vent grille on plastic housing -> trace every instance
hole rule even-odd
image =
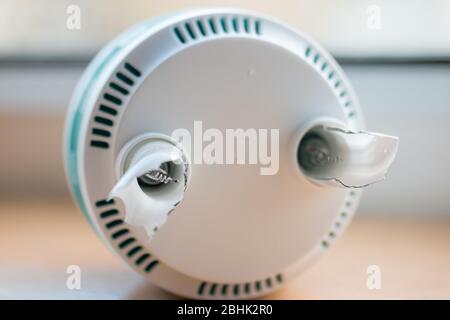
[[[118,111],[122,104],[125,97],[129,95],[131,88],[134,86],[136,79],[142,75],[141,71],[127,61],[123,66],[123,70],[116,72],[114,79],[108,83],[108,92],[105,92],[99,105],[98,110],[98,114],[94,117],[95,127],[92,128],[93,139],[89,142],[92,147],[98,148],[109,149],[109,144],[108,140],[111,136],[111,128],[115,125],[114,118],[118,113]]]
[[[355,201],[357,197],[359,191],[352,190],[347,193],[346,199],[344,203],[340,213],[336,218],[333,224],[327,233],[322,240],[321,243],[322,248],[327,249],[334,241],[339,233],[341,233],[344,226],[346,224],[351,212],[355,205]]]
[[[272,289],[273,287],[281,285],[283,281],[283,278],[281,274],[277,274],[276,276],[267,278],[263,280],[259,280],[252,282],[234,284],[201,282],[197,289],[197,293],[200,297],[206,295],[212,297],[235,297],[248,296],[254,293],[258,293],[262,292],[265,288]]]
[[[185,44],[189,42],[200,40],[200,39],[213,37],[222,34],[244,34],[260,36],[261,34],[261,20],[244,16],[213,16],[209,17],[205,17],[183,22],[172,29],[176,38],[180,43]]]
[[[127,225],[120,216],[120,212],[114,205],[114,200],[100,199],[95,204],[100,211],[99,215],[104,224],[105,228],[109,231],[108,234],[120,250],[126,252],[126,257],[132,260],[136,266],[141,268],[144,272],[148,273],[154,269],[159,264],[158,260],[153,258],[150,253],[145,250],[143,246],[139,244],[138,240],[132,236]]]
[[[336,95],[337,95],[344,107],[346,111],[346,116],[350,119],[355,118],[355,111],[353,107],[353,103],[348,95],[348,91],[343,85],[341,79],[337,78],[336,71],[332,69],[329,62],[325,58],[321,56],[319,52],[312,47],[308,46],[305,50],[305,56],[322,74],[335,90]]]

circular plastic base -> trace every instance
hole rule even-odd
[[[311,183],[298,168],[297,153],[301,129],[316,118],[329,117],[355,129],[362,129],[363,125],[358,102],[344,74],[330,55],[311,39],[271,19],[243,11],[218,9],[183,12],[160,20],[155,24],[142,24],[121,36],[101,52],[86,71],[74,95],[71,110],[67,118],[66,165],[73,192],[80,206],[104,241],[133,268],[161,287],[181,295],[196,298],[244,298],[260,296],[276,289],[307,266],[320,252],[329,247],[345,228],[357,205],[360,191],[321,187]],[[143,231],[124,222],[124,208],[122,202],[105,200],[116,180],[115,167],[118,153],[127,142],[143,133],[154,132],[169,135],[181,127],[192,134],[192,151],[208,144],[203,135],[209,129],[218,129],[223,135],[224,143],[228,142],[227,129],[242,129],[257,133],[258,143],[265,134],[272,147],[260,156],[257,164],[204,164],[200,156],[193,160],[191,185],[183,201],[149,244]],[[261,175],[263,168],[276,173],[272,175]]]

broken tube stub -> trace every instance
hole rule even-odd
[[[131,225],[144,228],[150,240],[154,234],[166,221],[169,214],[182,200],[189,183],[191,173],[188,156],[180,145],[168,136],[157,134],[148,134],[135,138],[124,146],[119,154],[117,161],[117,170],[118,180],[109,194],[109,198],[121,198],[125,208],[125,221]]]
[[[325,124],[320,124],[313,127],[305,133],[300,142],[297,153],[297,160],[303,173],[313,182],[317,184],[348,188],[362,188],[385,179],[387,173],[396,155],[398,147],[398,137],[377,133],[362,131],[353,131],[342,127]]]

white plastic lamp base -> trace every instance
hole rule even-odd
[[[333,58],[315,41],[277,21],[246,11],[225,9],[187,11],[139,24],[113,41],[97,55],[84,74],[74,94],[66,125],[65,157],[67,173],[74,196],[92,225],[105,243],[135,270],[160,287],[184,297],[231,299],[256,297],[272,292],[297,275],[315,258],[330,246],[346,227],[358,204],[361,189],[328,188],[312,183],[303,173],[297,160],[299,140],[315,119],[330,119],[352,130],[364,129],[359,103],[347,79]],[[111,191],[119,179],[117,165],[120,152],[129,142],[144,134],[155,133],[170,136],[175,129],[182,128],[193,131],[193,123],[200,119],[206,128],[275,128],[279,129],[279,173],[262,177],[257,166],[245,165],[192,165],[192,176],[185,197],[150,242],[145,229],[126,222],[126,208],[119,198],[108,200]]]

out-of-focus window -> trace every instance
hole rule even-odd
[[[80,0],[76,1],[50,0],[0,0],[0,59],[69,59],[92,56],[100,47],[122,30],[139,21],[159,14],[190,7],[232,6],[259,11],[283,20],[313,36],[339,57],[362,58],[450,58],[450,1],[444,0],[429,1],[425,0],[302,0],[206,0],[200,1],[178,0]],[[73,13],[73,5],[80,10],[80,29],[70,29],[67,25],[67,20]]]

